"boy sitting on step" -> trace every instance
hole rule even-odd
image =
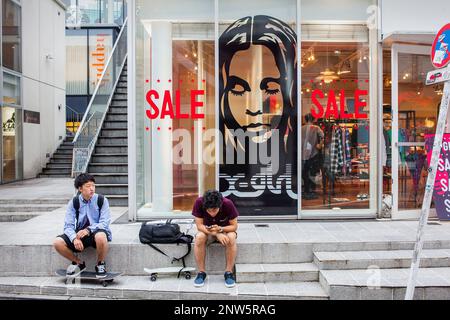
[[[112,241],[112,234],[110,228],[110,210],[107,198],[101,195],[95,194],[95,178],[88,174],[81,174],[75,179],[74,186],[80,192],[68,204],[65,220],[64,233],[60,235],[54,240],[53,245],[56,251],[71,262],[67,269],[67,275],[75,277],[79,275],[86,267],[85,262],[80,260],[74,253],[84,251],[84,249],[91,246],[97,249],[98,262],[96,268],[96,278],[103,278],[107,276],[105,260],[108,250],[108,241]]]

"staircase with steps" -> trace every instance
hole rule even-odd
[[[42,199],[30,200],[22,199],[18,200],[12,199],[0,199],[0,222],[22,222],[53,211],[66,205],[68,201],[67,199],[59,199],[54,198],[50,199]]]
[[[96,192],[100,194],[104,194],[108,199],[111,206],[128,206],[128,153],[127,114],[127,66],[125,65],[118,83],[94,150],[88,168],[88,173],[94,176],[96,183]]]
[[[206,268],[208,272],[207,282],[204,288],[194,288],[192,280],[178,279],[172,276],[162,276],[154,283],[142,269],[173,266],[171,260],[146,245],[140,243],[138,237],[140,224],[112,224],[113,240],[106,262],[110,270],[121,271],[125,274],[107,288],[83,285],[74,291],[62,281],[52,276],[56,268],[65,268],[68,262],[54,253],[48,236],[30,242],[25,239],[14,245],[0,241],[0,256],[9,258],[0,260],[0,292],[23,293],[56,294],[77,296],[127,298],[177,299],[186,298],[215,299],[253,299],[260,300],[281,298],[296,299],[404,299],[413,249],[416,224],[408,222],[386,223],[387,227],[382,231],[366,236],[361,231],[360,240],[346,240],[341,231],[330,232],[326,235],[316,234],[316,225],[310,222],[303,233],[296,231],[295,223],[270,224],[262,231],[251,223],[243,223],[239,225],[238,252],[236,263],[237,285],[235,289],[226,289],[223,284],[223,272],[225,264],[225,250],[218,242],[207,246]],[[443,225],[427,232],[415,294],[415,299],[450,299],[450,225]],[[185,246],[162,244],[157,247],[173,256],[181,256],[187,251]],[[95,250],[90,249],[80,256],[90,268],[96,264]],[[50,216],[36,218],[26,227],[33,231],[40,218],[47,225],[52,225]],[[390,241],[386,234],[399,227],[403,228],[401,240],[398,231]],[[193,253],[186,258],[186,266],[196,266]],[[26,264],[28,257],[40,257],[32,264]],[[185,225],[181,225],[183,233],[188,229]],[[266,234],[272,234],[271,241],[267,238]],[[290,230],[296,232],[289,235]],[[372,226],[377,226],[375,221]]]
[[[70,178],[72,169],[73,147],[73,142],[72,144],[73,137],[67,137],[54,153],[44,169],[38,176],[38,178],[60,178],[58,177]]]

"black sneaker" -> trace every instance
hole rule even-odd
[[[107,275],[106,267],[105,262],[101,261],[103,262],[99,262],[97,266],[95,266],[96,274],[96,278],[105,278]]]
[[[78,264],[76,262],[72,262],[68,267],[66,271],[66,275],[72,277],[76,277],[82,273],[86,268],[85,262]]]

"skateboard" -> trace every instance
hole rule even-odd
[[[194,267],[168,267],[166,268],[157,268],[153,269],[145,268],[144,269],[145,272],[150,274],[150,280],[152,281],[156,281],[159,274],[178,274],[178,279],[182,273],[187,280],[191,279],[192,272],[196,270]]]
[[[115,278],[123,274],[124,273],[118,273],[108,272],[106,273],[106,277],[101,278],[97,278],[96,276],[96,272],[88,271],[84,271],[79,274],[80,275],[74,276],[70,276],[66,275],[66,270],[62,269],[60,269],[55,272],[58,276],[66,278],[65,282],[67,285],[70,281],[74,284],[76,280],[76,279],[85,280],[94,280],[98,281],[102,283],[103,287],[107,287],[108,284],[113,282]]]

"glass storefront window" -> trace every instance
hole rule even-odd
[[[3,103],[9,105],[20,105],[21,103],[20,99],[21,95],[20,82],[20,78],[16,76],[9,73],[4,72],[3,75]]]
[[[87,65],[88,65],[87,42],[87,30],[66,30],[66,95],[88,95],[88,70]]]
[[[330,30],[341,37],[333,36],[334,42],[328,42],[324,39],[320,39],[322,35],[329,37],[331,33],[322,33],[327,26],[304,26],[303,31],[309,39],[302,42],[301,66],[302,70],[302,119],[301,140],[302,168],[302,209],[369,209],[370,157],[369,84],[370,56],[366,30],[362,27],[352,26],[333,26]],[[319,41],[310,41],[314,36],[314,32]]]
[[[2,137],[2,182],[8,182],[22,179],[22,160],[21,139],[22,113],[20,109],[9,107],[1,107]]]
[[[284,0],[282,1],[246,1],[244,5],[241,1],[233,1],[219,2],[219,122],[223,150],[219,173],[219,187],[224,196],[232,200],[241,214],[249,216],[259,215],[274,216],[298,215],[297,176],[297,111],[298,105],[297,70],[297,39],[296,30],[297,14],[296,1]]]
[[[327,9],[319,13],[316,2],[307,0],[300,2],[304,8],[297,8],[298,0],[223,1],[189,0],[182,6],[175,0],[148,1],[136,0],[135,90],[136,104],[136,202],[139,218],[155,213],[164,214],[190,211],[194,198],[209,188],[216,188],[233,201],[243,216],[298,216],[299,210],[356,209],[374,209],[375,199],[369,192],[377,187],[369,180],[375,154],[370,119],[370,78],[371,53],[368,27],[362,22],[368,19],[367,10],[373,0],[348,0],[345,9],[318,1]],[[150,119],[144,115],[153,108],[147,95],[152,89],[169,92],[172,106],[179,105],[182,113],[189,111],[190,91],[205,89],[204,102],[205,119],[201,122],[190,119]],[[211,144],[216,162],[208,166],[189,163],[176,163],[175,158],[194,157],[176,149],[182,141],[198,155],[198,145],[208,148],[197,132],[215,128],[218,139]],[[323,160],[311,170],[309,161],[318,145],[323,155]],[[309,113],[318,129],[309,130],[305,118]],[[330,154],[336,154],[340,157],[332,170]],[[297,16],[302,17],[302,27],[298,28]],[[341,135],[333,143],[333,131]],[[187,135],[178,135],[182,129]],[[174,153],[167,150],[170,144]],[[228,150],[232,156],[229,164]]]
[[[2,0],[2,20],[3,24],[2,29],[2,56],[3,66],[12,70],[19,72],[21,72],[22,65],[21,60],[22,51],[21,38],[21,30],[22,26],[21,17],[21,6],[10,0]]]
[[[124,21],[125,0],[64,0],[64,2],[68,8],[66,12],[66,21],[67,25],[74,25],[113,24],[122,25]]]
[[[180,6],[178,1],[168,0],[151,2],[140,0],[136,2],[137,15],[136,32],[136,110],[137,171],[136,192],[138,215],[179,213],[190,211],[195,198],[205,190],[215,187],[215,163],[204,163],[198,156],[212,144],[202,140],[204,132],[215,127],[215,63],[214,24],[214,2],[205,0],[190,0]],[[165,92],[170,93],[170,101],[179,114],[191,114],[192,93],[197,93],[196,100],[204,105],[197,109],[205,117],[200,119],[179,117],[150,120],[145,114],[150,107],[147,94],[153,90],[157,91],[160,96],[156,103],[161,109]]]

